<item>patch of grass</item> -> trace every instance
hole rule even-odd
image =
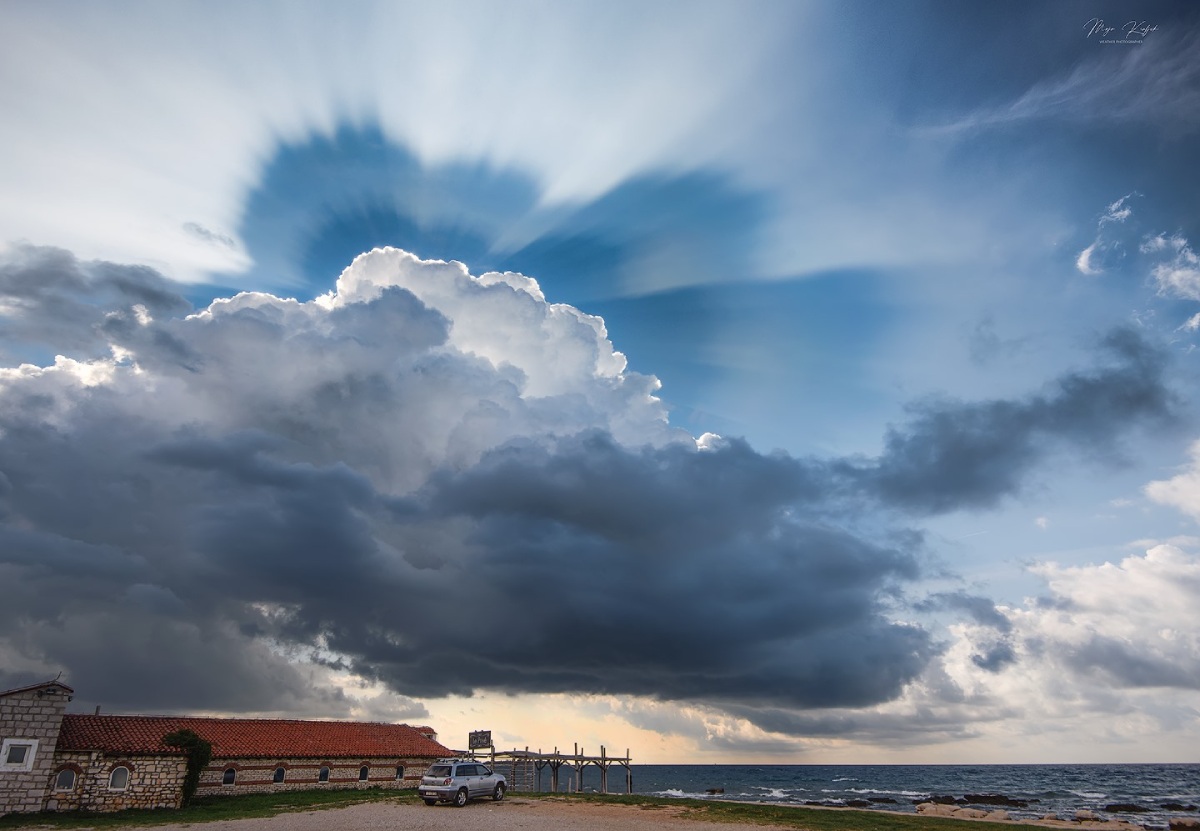
[[[994,831],[1047,831],[1041,827],[1012,822],[981,824],[977,821],[925,816],[879,810],[826,809],[729,801],[655,797],[638,795],[548,794],[522,794],[521,796],[564,798],[568,800],[606,802],[635,805],[644,808],[674,807],[682,810],[685,817],[699,820],[737,824],[767,824],[810,831]]]
[[[201,823],[224,820],[273,816],[283,813],[345,807],[359,803],[384,801],[417,802],[416,790],[367,789],[348,790],[308,790],[274,793],[211,797],[194,800],[186,809],[129,810],[110,813],[78,812],[51,812],[32,814],[11,814],[0,818],[0,829],[35,828],[98,829],[122,827]]]

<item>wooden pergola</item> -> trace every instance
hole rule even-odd
[[[527,747],[523,750],[498,751],[492,750],[490,756],[494,769],[498,764],[511,770],[509,780],[511,789],[541,792],[541,770],[550,768],[551,791],[558,792],[560,784],[560,769],[568,766],[574,773],[574,788],[576,792],[581,792],[584,769],[589,766],[598,767],[600,775],[600,793],[609,794],[609,768],[614,765],[623,766],[625,773],[625,794],[632,794],[632,781],[631,760],[628,748],[624,757],[608,755],[605,747],[601,746],[599,755],[588,755],[577,743],[572,754],[561,753],[556,747],[551,753],[544,753],[540,750],[532,751]]]

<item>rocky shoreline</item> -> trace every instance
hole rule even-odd
[[[996,793],[966,794],[961,797],[950,795],[933,795],[927,798],[910,800],[921,815],[1007,822],[1033,823],[1050,827],[1099,829],[1118,829],[1145,828],[1155,831],[1200,831],[1200,818],[1194,814],[1200,809],[1197,805],[1169,802],[1153,806],[1134,803],[1108,803],[1098,810],[1076,809],[1068,815],[1049,813],[1031,817],[1027,813],[1041,802],[1037,799],[1019,799]],[[891,797],[871,797],[864,799],[834,800],[808,800],[802,803],[806,807],[866,809],[903,804]],[[1163,823],[1141,825],[1123,817],[1109,817],[1104,814],[1159,814],[1164,813],[1181,815],[1166,817]],[[1019,809],[1025,813],[1019,817],[1013,817],[1007,809]]]
[[[961,799],[953,797],[934,798],[916,803],[916,812],[928,816],[942,816],[963,819],[980,819],[1004,823],[1014,819],[1005,807],[1026,809],[1039,800],[1017,800],[998,794],[986,795],[968,795]],[[1127,829],[1143,827],[1127,819],[1105,817],[1099,812],[1088,809],[1076,809],[1068,819],[1056,813],[1047,813],[1036,819],[1021,818],[1017,821],[1059,828],[1113,829]],[[1200,831],[1200,816],[1172,816],[1167,819],[1167,827],[1172,831]],[[1157,809],[1130,803],[1112,803],[1104,807],[1104,813],[1149,813]],[[1160,809],[1167,811],[1195,811],[1197,806],[1166,802]],[[972,805],[1006,806],[989,810]],[[1162,828],[1155,824],[1154,829]]]

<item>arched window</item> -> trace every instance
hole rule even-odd
[[[359,781],[368,781],[369,777],[369,766],[363,764],[359,771]]]
[[[124,791],[128,787],[130,771],[127,767],[122,766],[118,766],[111,771],[108,786],[110,790]]]
[[[54,791],[69,791],[74,789],[76,782],[76,773],[74,769],[70,768],[64,768],[58,772],[55,780]]]
[[[330,771],[329,767],[325,765],[320,767],[318,778],[318,782],[322,783],[326,783],[329,781]]]
[[[273,775],[273,782],[277,784],[285,782],[286,771],[283,766],[277,766]]]
[[[397,780],[403,780],[404,776],[404,766],[401,765],[396,767],[395,778]]]
[[[224,771],[222,782],[223,785],[231,785],[235,784],[236,778],[236,768],[230,767]]]

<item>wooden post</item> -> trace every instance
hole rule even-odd
[[[624,758],[609,756],[606,746],[601,745],[599,755],[594,757],[587,756],[586,749],[575,742],[573,754],[561,753],[556,746],[552,754],[546,754],[540,749],[535,753],[531,753],[527,744],[524,750],[498,751],[493,744],[490,748],[490,758],[494,771],[498,760],[509,766],[511,776],[509,786],[512,791],[530,790],[542,792],[541,771],[548,766],[551,771],[551,788],[557,794],[565,783],[567,793],[581,793],[585,791],[584,776],[588,765],[595,765],[599,770],[599,793],[610,794],[609,772],[613,764],[618,764],[625,768],[625,785],[627,794],[632,794],[632,768],[628,747]],[[560,771],[563,766],[570,766],[572,770],[570,782],[561,783]]]
[[[607,778],[608,772],[608,764],[605,759],[606,755],[606,748],[602,745],[600,754],[601,758],[600,767],[601,789],[601,793],[606,795],[608,792]]]

